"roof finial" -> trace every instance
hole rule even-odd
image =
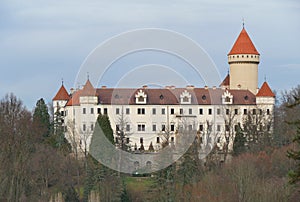
[[[64,83],[64,81],[62,77],[61,82],[62,80],[62,86]]]
[[[87,80],[89,80],[89,72],[87,72]]]
[[[244,17],[243,19],[242,17],[242,22],[243,28],[244,30],[245,21]]]
[[[264,79],[264,81],[267,82],[267,78],[265,74]]]

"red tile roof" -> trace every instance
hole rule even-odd
[[[70,97],[67,91],[63,85],[62,85],[59,90],[55,96],[52,100],[54,101],[55,100],[69,100],[70,98]]]
[[[229,86],[230,84],[230,76],[228,73],[227,75],[220,85],[221,86]]]
[[[95,89],[91,83],[89,79],[88,79],[82,90],[82,94],[80,95],[85,96],[94,96],[96,94],[96,90]]]
[[[231,50],[228,55],[241,54],[254,54],[259,55],[259,53],[256,49],[249,36],[245,29],[246,28],[243,28],[240,34],[234,44]]]
[[[258,97],[275,97],[275,95],[272,91],[268,84],[266,83],[268,82],[264,82],[263,84],[256,95]]]
[[[135,96],[138,91],[143,90],[147,96],[147,105],[162,105],[166,104],[173,105],[180,105],[180,96],[185,90],[191,94],[191,104],[207,105],[218,104],[222,104],[222,96],[225,90],[217,88],[217,89],[194,88],[194,89],[179,88],[173,89],[145,89],[115,88],[100,88],[96,90],[96,95],[98,98],[98,104],[117,104],[132,105],[136,104],[135,101]],[[248,90],[228,90],[233,96],[233,104],[242,105],[250,105],[256,103],[255,96]],[[82,97],[83,90],[78,90],[73,94],[71,99],[67,102],[66,106],[72,106],[79,105],[79,99],[81,95]]]

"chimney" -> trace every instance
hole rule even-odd
[[[143,89],[147,89],[149,87],[147,85],[143,85],[142,87]]]
[[[194,89],[194,85],[188,85],[187,84],[186,89]]]
[[[70,90],[70,95],[72,95],[75,91],[74,87],[73,89],[72,87]]]
[[[204,89],[207,90],[208,88],[207,84],[206,86],[205,84]]]
[[[108,87],[104,85],[100,88],[105,89]]]
[[[217,89],[216,88],[216,86],[213,86],[213,90]]]

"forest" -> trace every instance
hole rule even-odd
[[[0,201],[61,201],[70,202],[119,201],[234,201],[299,201],[300,191],[300,85],[288,91],[282,92],[277,98],[274,115],[273,131],[256,134],[257,123],[249,121],[246,127],[240,128],[234,140],[234,146],[230,161],[223,162],[218,159],[218,150],[214,149],[206,158],[205,162],[199,159],[197,138],[186,153],[176,162],[164,169],[147,175],[135,176],[114,171],[102,165],[86,152],[81,157],[72,148],[72,143],[68,142],[64,135],[64,127],[59,114],[55,114],[51,106],[46,103],[43,98],[38,100],[32,112],[26,109],[21,100],[15,94],[8,94],[0,100]],[[110,141],[122,149],[127,149],[121,132],[119,143],[114,142],[113,134],[108,117],[100,114],[97,121]],[[251,141],[246,137],[251,134]]]

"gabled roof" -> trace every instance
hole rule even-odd
[[[229,86],[230,84],[230,76],[228,73],[227,75],[220,85],[220,87],[225,86]]]
[[[65,85],[62,85],[59,90],[55,96],[52,100],[54,101],[55,100],[69,100],[70,98],[70,97],[67,91],[64,86]]]
[[[272,91],[268,84],[266,83],[268,82],[264,82],[263,84],[256,95],[258,97],[275,97],[275,95]]]
[[[245,29],[246,28],[243,28],[237,39],[234,44],[231,50],[228,55],[241,54],[252,54],[259,55],[259,53],[256,49],[249,36]]]

